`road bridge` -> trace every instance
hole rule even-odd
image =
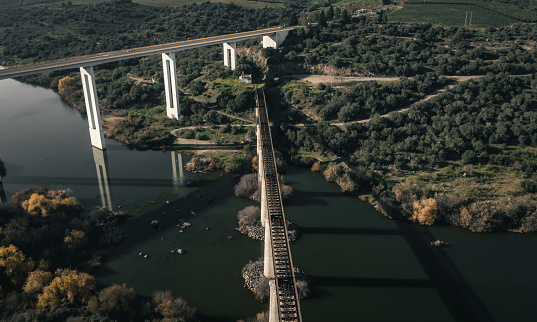
[[[302,321],[298,294],[295,281],[294,270],[289,244],[288,236],[279,183],[268,117],[268,113],[264,93],[261,98],[256,91],[256,113],[257,151],[259,163],[259,180],[261,195],[261,221],[265,229],[264,266],[264,275],[269,279],[270,293],[269,321],[294,322]]]
[[[75,68],[80,68],[82,82],[88,119],[90,136],[92,145],[102,150],[106,148],[103,134],[94,73],[93,67],[101,64],[158,54],[162,56],[166,103],[166,113],[168,117],[178,119],[180,113],[175,52],[213,45],[223,45],[224,59],[224,65],[233,70],[236,68],[236,43],[240,41],[263,37],[263,48],[276,48],[282,44],[290,31],[297,27],[278,27],[197,39],[176,42],[150,46],[69,58],[32,64],[16,66],[11,66],[0,71],[0,80],[4,79]]]

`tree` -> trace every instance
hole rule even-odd
[[[294,11],[292,11],[289,17],[289,19],[288,23],[290,26],[294,26],[298,24],[298,20]]]
[[[29,272],[33,269],[34,265],[33,261],[30,259],[27,260],[24,254],[17,247],[13,245],[6,246],[0,247],[0,267],[3,267],[6,274],[11,280],[12,283],[17,286],[22,286]]]
[[[89,241],[84,232],[80,230],[74,229],[66,232],[66,236],[64,238],[64,247],[68,249],[70,251],[75,251],[79,249],[83,249],[88,243]]]
[[[330,20],[334,18],[334,9],[332,5],[331,4],[327,10],[326,15],[327,20]]]
[[[113,285],[103,289],[99,293],[97,297],[93,297],[88,304],[88,308],[93,312],[111,315],[118,320],[127,320],[124,315],[126,313],[130,313],[136,309],[134,309],[135,301],[135,292],[133,288],[129,288],[126,284],[118,285],[120,284],[113,284]]]
[[[255,194],[258,189],[258,174],[253,172],[252,174],[248,174],[242,177],[237,185],[235,185],[234,190],[235,196],[240,197],[247,198],[251,198]]]
[[[40,215],[44,217],[48,216],[52,210],[52,205],[50,199],[46,198],[43,194],[33,193],[28,200],[26,200],[22,203],[22,207],[32,215]]]
[[[153,303],[155,306],[155,312],[160,314],[165,318],[161,321],[190,321],[194,316],[197,310],[188,306],[186,301],[181,298],[174,298],[169,290],[164,291],[158,291],[153,294]]]
[[[340,169],[338,165],[330,165],[323,173],[325,177],[326,180],[330,182],[335,182],[338,178]]]
[[[439,219],[438,212],[438,208],[436,200],[432,198],[417,200],[413,202],[413,213],[411,219],[423,225],[432,225]]]
[[[261,211],[258,206],[249,206],[238,212],[237,216],[238,220],[239,230],[242,234],[247,232],[247,226],[253,226],[260,225],[260,217]]]
[[[343,23],[349,23],[350,21],[350,17],[346,9],[342,9],[341,19]]]
[[[326,18],[323,10],[320,10],[320,12],[318,22],[321,27],[323,27],[327,26]]]
[[[75,86],[76,82],[75,78],[68,76],[65,77],[59,80],[58,87],[58,91],[61,97],[67,100],[71,99],[74,94],[75,94],[76,90]]]
[[[29,274],[23,287],[24,291],[29,294],[35,294],[41,292],[45,286],[46,286],[51,282],[53,278],[53,274],[39,269],[34,271]]]
[[[92,296],[95,285],[94,277],[86,273],[79,272],[71,269],[58,269],[55,274],[56,276],[49,285],[43,289],[43,293],[38,296],[38,306],[43,307],[48,307],[60,304],[65,302],[78,303],[87,303]]]

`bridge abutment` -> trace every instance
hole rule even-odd
[[[93,147],[93,152],[96,169],[97,174],[100,193],[101,197],[102,207],[107,209],[111,211],[113,210],[113,206],[111,194],[110,183],[110,179],[108,167],[108,163],[107,154],[106,150],[102,150],[95,147]]]
[[[162,58],[164,75],[164,79],[166,102],[166,113],[168,117],[174,119],[178,119],[180,111],[179,108],[179,99],[177,79],[177,73],[176,64],[175,53],[162,53]]]
[[[80,71],[82,82],[89,126],[90,137],[92,146],[102,150],[106,148],[103,133],[101,121],[100,112],[98,101],[97,92],[93,67],[80,67]]]
[[[281,45],[286,38],[289,32],[290,31],[282,31],[280,32],[276,32],[275,34],[267,36],[263,36],[263,48],[272,48],[276,49],[277,48]]]
[[[236,61],[237,57],[236,52],[236,43],[223,43],[224,59],[224,65],[232,70],[236,70]]]

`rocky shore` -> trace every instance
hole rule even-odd
[[[260,225],[246,225],[238,229],[240,232],[246,235],[250,238],[255,240],[259,240],[263,241],[265,236],[264,237],[265,228]],[[297,226],[290,221],[286,220],[288,236],[289,241],[292,242],[296,241],[298,238],[298,231]]]
[[[268,301],[270,289],[269,288],[269,279],[264,276],[264,263],[262,259],[254,262],[250,261],[242,270],[242,275],[245,281],[244,286],[254,293],[256,299],[262,302]],[[294,271],[297,289],[300,298],[305,298],[309,296],[310,292],[309,283],[309,279],[306,273],[295,267]]]

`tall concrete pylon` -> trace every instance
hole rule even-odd
[[[184,181],[183,160],[183,155],[177,151],[171,151],[172,168],[173,174],[173,184],[175,187],[184,185]]]
[[[107,209],[111,211],[113,210],[113,206],[111,194],[110,183],[109,169],[108,164],[107,154],[106,150],[102,150],[95,147],[93,147],[93,152],[96,169],[98,180],[100,195],[101,197],[102,207]]]
[[[177,79],[177,73],[176,64],[175,53],[162,53],[162,57],[164,77],[165,92],[166,102],[166,111],[168,118],[177,119],[179,118],[180,109],[179,108],[179,99]]]
[[[267,36],[263,36],[263,48],[272,48],[276,49],[277,48],[281,45],[286,38],[289,32],[290,31],[282,31],[280,32],[276,32],[275,34]]]
[[[224,59],[224,65],[232,70],[236,70],[236,57],[237,59],[236,50],[236,43],[223,43]]]
[[[80,72],[82,81],[88,120],[90,137],[92,146],[102,150],[106,149],[101,122],[100,111],[98,101],[97,92],[93,67],[80,67]]]

